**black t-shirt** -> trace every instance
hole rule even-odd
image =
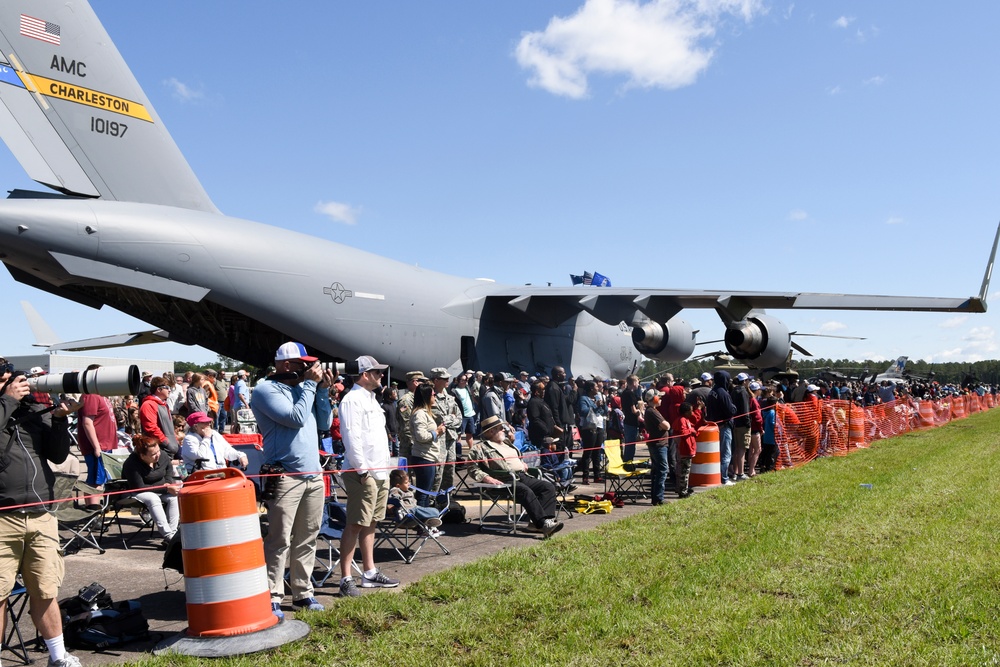
[[[633,411],[635,406],[639,402],[641,397],[640,388],[633,390],[626,389],[620,394],[621,399],[622,411],[624,415],[624,424],[631,426],[638,427],[638,414]]]
[[[660,424],[663,419],[663,417],[655,407],[649,406],[645,409],[644,418],[644,426],[648,436],[647,445],[662,445],[669,444],[664,440],[660,440],[668,434],[660,429]]]

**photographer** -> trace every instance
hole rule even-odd
[[[277,480],[273,500],[267,501],[269,529],[264,542],[265,559],[273,613],[282,619],[281,603],[284,596],[284,571],[288,561],[293,605],[296,609],[324,610],[314,596],[311,578],[315,559],[316,538],[321,525],[325,492],[319,455],[318,432],[329,430],[332,416],[328,390],[333,381],[333,372],[321,368],[316,357],[308,356],[302,343],[288,342],[279,347],[275,356],[275,374],[258,384],[249,401],[264,443],[264,465],[278,466],[284,473]]]
[[[14,374],[12,365],[0,357],[0,493],[0,597],[0,636],[2,636],[6,602],[20,570],[29,596],[32,621],[44,640],[50,655],[49,665],[57,667],[80,667],[79,660],[66,652],[63,639],[61,614],[56,601],[65,572],[63,560],[59,552],[58,523],[42,503],[53,501],[54,475],[46,462],[63,463],[69,455],[71,444],[67,415],[80,407],[76,402],[64,402],[51,412],[45,412],[43,407],[26,398],[31,392],[29,383],[23,374]]]

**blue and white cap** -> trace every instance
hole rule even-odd
[[[287,342],[279,347],[275,355],[275,361],[300,360],[307,362],[315,362],[318,358],[307,354],[305,346],[297,342]]]

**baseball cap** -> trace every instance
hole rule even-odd
[[[741,372],[736,377],[736,381],[739,382],[743,382],[749,379],[750,379],[750,377],[747,373]]]
[[[816,385],[811,383],[807,385],[806,390],[814,392],[819,390],[819,387]]]
[[[426,380],[427,378],[422,371],[416,370],[418,371],[410,371],[406,373],[406,378],[408,381],[415,380]]]
[[[749,386],[750,390],[755,391],[759,390],[763,387],[762,386],[759,382],[753,381],[755,382],[751,382]]]
[[[37,366],[33,367],[29,370],[29,374],[34,376],[41,375],[46,373],[42,367]]]
[[[701,381],[704,382],[712,380],[712,376],[711,374],[707,372],[703,372],[700,377]]]
[[[357,358],[358,372],[360,374],[373,370],[384,370],[388,368],[388,364],[381,364],[373,357],[369,355],[362,355]]]
[[[663,393],[653,388],[650,388],[644,392],[643,397],[645,402],[651,401],[654,397],[663,395],[661,394]]]
[[[436,367],[431,369],[430,375],[431,379],[450,379],[451,377],[446,368],[440,367]]]
[[[279,347],[275,355],[275,361],[300,360],[307,362],[315,362],[319,358],[307,355],[305,346],[300,343],[294,342],[287,342]]]
[[[188,425],[192,427],[200,423],[212,422],[215,421],[204,412],[200,411],[190,413],[186,419]]]

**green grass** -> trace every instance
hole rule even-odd
[[[615,665],[1000,665],[1000,559],[996,553],[1000,492],[1000,413],[997,409],[930,431],[897,437],[844,458],[818,460],[802,468],[764,476],[731,488],[723,488],[528,548],[508,550],[473,564],[428,577],[398,594],[369,594],[355,600],[339,600],[326,611],[302,616],[313,628],[308,638],[271,653],[211,662],[220,665],[563,665],[605,667]],[[201,664],[198,660],[174,657],[148,660],[151,665]]]

